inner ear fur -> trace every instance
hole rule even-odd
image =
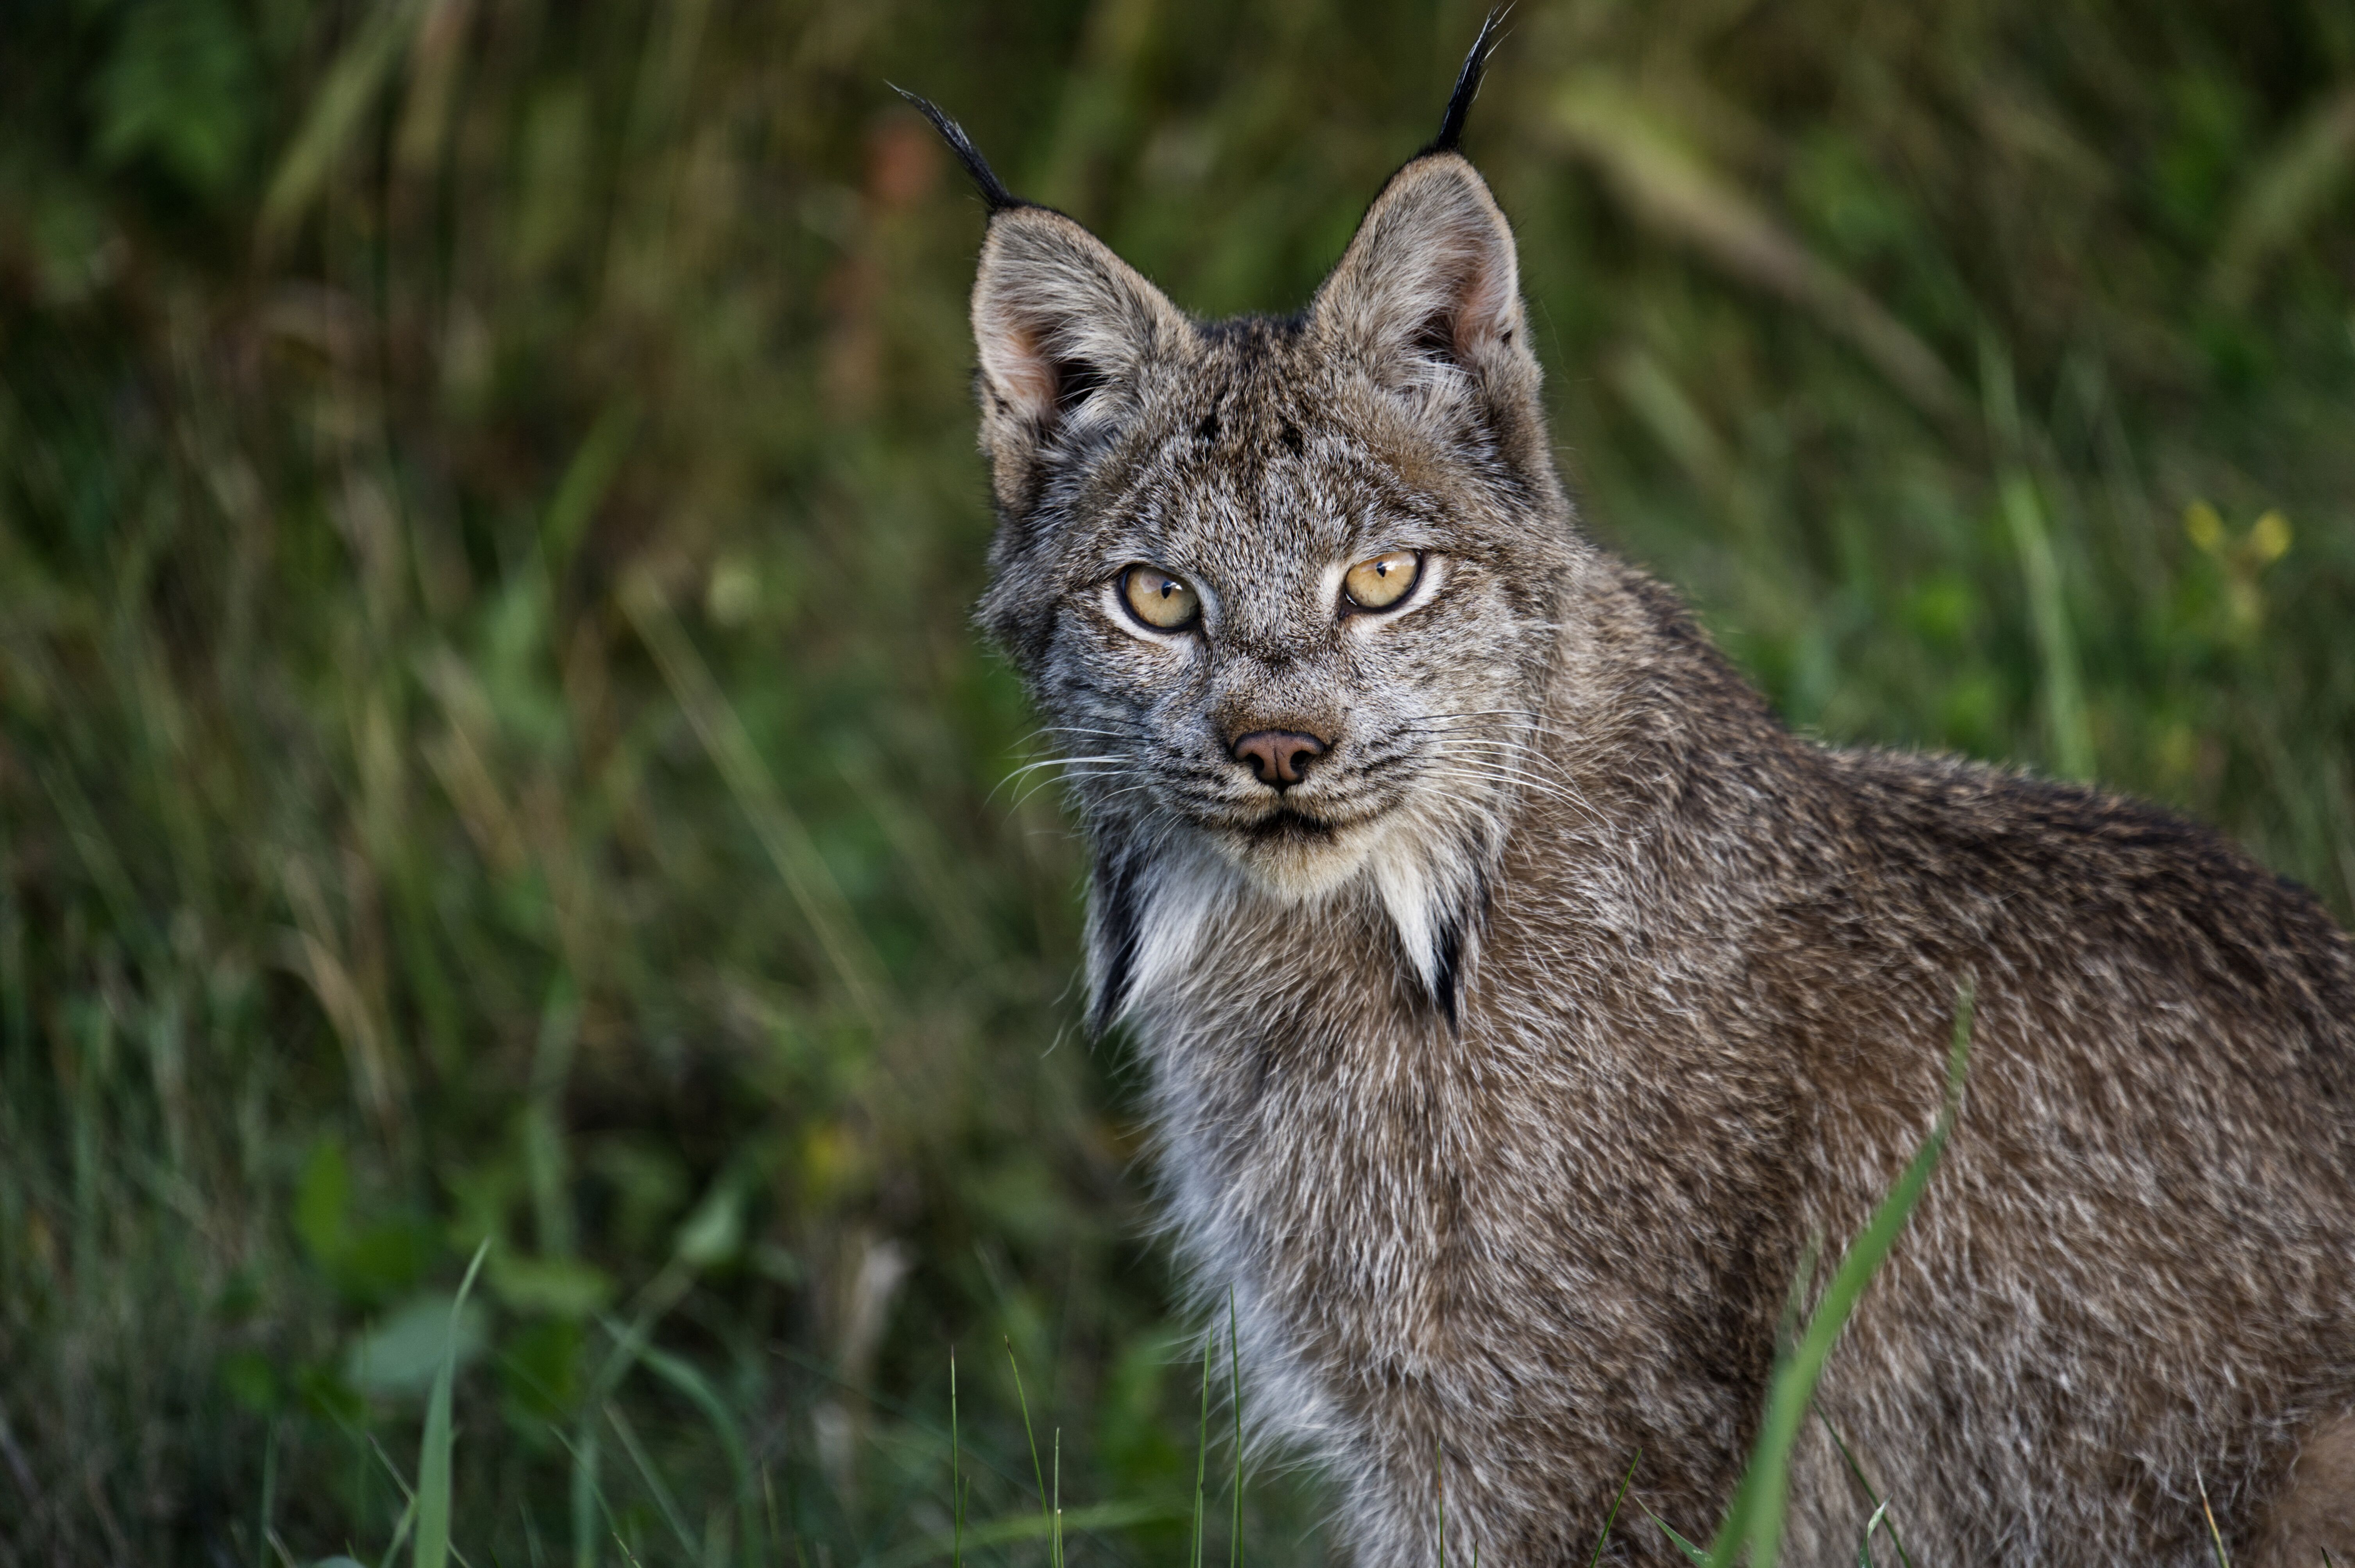
[[[977,347],[987,418],[1010,424],[1032,441],[1103,411],[1100,393],[1129,388],[1148,361],[1175,348],[1188,330],[1183,317],[1160,292],[1077,222],[1050,209],[1020,206],[994,216],[984,246],[972,303],[972,324]]]
[[[1394,176],[1369,208],[1339,263],[1319,291],[1311,312],[1317,327],[1353,348],[1382,383],[1402,389],[1428,385],[1434,370],[1452,366],[1480,379],[1497,369],[1531,368],[1518,281],[1517,254],[1509,226],[1477,172],[1459,155],[1437,152],[1413,160]]]

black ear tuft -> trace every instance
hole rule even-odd
[[[993,215],[1005,210],[1034,205],[1011,195],[958,123],[931,101],[893,83],[886,83],[931,122],[967,173]]]
[[[1438,134],[1417,155],[1457,152],[1468,112],[1480,86],[1485,67],[1496,45],[1500,27],[1510,6],[1507,5],[1490,11],[1463,63]]]

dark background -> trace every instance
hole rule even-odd
[[[393,1542],[452,1292],[478,1243],[492,1243],[461,1346],[456,1541],[470,1562],[911,1563],[949,1522],[949,1354],[976,1522],[1033,1507],[1022,1399],[1090,1561],[1182,1561],[1200,1425],[1198,1349],[1147,1222],[1126,1056],[1077,1031],[1081,850],[1052,792],[1003,781],[1040,748],[1015,683],[968,628],[988,530],[963,312],[982,211],[887,77],[948,105],[1018,191],[1072,211],[1197,312],[1295,308],[1387,172],[1430,135],[1478,11],[1466,4],[731,4],[725,0],[7,0],[0,5],[0,1562],[293,1563]],[[1838,741],[1941,747],[2145,793],[2222,827],[2347,915],[2355,894],[2355,10],[2338,1],[1531,1],[1517,10],[1466,141],[1517,225],[1562,461],[1597,534],[1679,585],[1793,724]],[[1321,1558],[1313,1481],[1255,1474],[1244,1519],[1254,1562]],[[1209,1552],[1227,1543],[1215,1402]]]

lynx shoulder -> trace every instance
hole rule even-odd
[[[1785,1296],[1809,1238],[1851,1235],[1934,1120],[1959,983],[1977,985],[1972,1081],[1945,1165],[1833,1357],[1794,1471],[1794,1560],[1848,1560],[1870,1509],[1825,1427],[1872,1474],[1918,1563],[2204,1563],[2203,1486],[2238,1563],[2355,1563],[2355,953],[2318,904],[2207,832],[2134,802],[1944,759],[1821,749],[1785,731],[1666,591],[1585,536],[1552,466],[1508,223],[1456,143],[1487,48],[1483,32],[1435,143],[1393,175],[1307,308],[1290,319],[1195,320],[1070,218],[1018,201],[930,104],[991,206],[973,303],[982,429],[999,517],[980,620],[1018,667],[1062,750],[1095,854],[1088,934],[1094,1016],[1142,1042],[1172,1226],[1208,1294],[1234,1293],[1259,1417],[1332,1467],[1361,1562],[1435,1562],[1434,1453],[1444,1448],[1450,1552],[1498,1567],[1583,1561],[1633,1455],[1637,1500],[1699,1532],[1721,1511],[1754,1430]],[[1620,1531],[1625,1561],[1674,1561],[1656,1532]]]

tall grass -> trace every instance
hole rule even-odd
[[[1041,1556],[1042,1540],[983,1539],[1029,1489],[1011,1375],[975,1362],[952,1444],[942,1347],[1012,1342],[1076,1499],[1143,1512],[1085,1547],[1134,1562],[1186,1551],[1195,1396],[1158,1251],[1142,1241],[1127,1056],[1076,1037],[1079,852],[1051,795],[991,792],[1039,744],[1012,681],[965,627],[990,523],[970,430],[963,310],[979,213],[886,77],[952,105],[1019,189],[1085,219],[1194,309],[1289,309],[1306,295],[1385,171],[1424,137],[1481,6],[1433,0],[1178,9],[1118,0],[1018,6],[624,0],[102,0],[12,11],[0,71],[0,1560],[299,1560],[392,1539],[468,1256],[489,1243],[451,1344],[452,1543],[469,1562],[883,1561],[964,1531],[964,1551]],[[2355,594],[2354,316],[2355,32],[2339,5],[1557,4],[1518,8],[1469,139],[1517,223],[1563,457],[1594,530],[1678,583],[1795,723],[1834,738],[1951,747],[2138,789],[2223,826],[2347,914],[2355,901],[2355,666],[2338,654]],[[1314,1488],[1271,1477],[1225,1522],[1256,1562],[1318,1558]]]

